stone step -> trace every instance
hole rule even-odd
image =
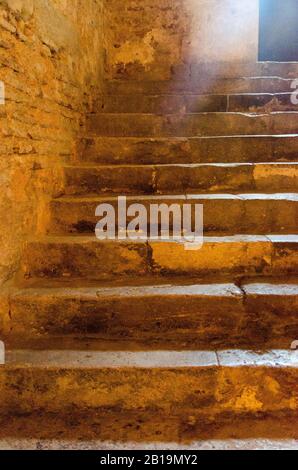
[[[177,113],[218,112],[226,112],[228,105],[228,95],[185,95],[181,94],[175,95],[140,95],[136,94],[130,95],[103,95],[96,99],[94,105],[94,112],[103,113],[137,113],[162,114]]]
[[[223,77],[231,79],[239,79],[239,77],[279,77],[296,79],[298,76],[298,62],[249,62],[223,62],[201,63],[186,63],[177,65],[172,67],[172,79],[191,79],[196,80],[204,76],[223,79]]]
[[[287,93],[271,94],[268,93],[264,94],[214,95],[182,95],[184,94],[171,95],[102,95],[94,102],[94,111],[100,113],[147,113],[151,114],[188,113],[213,112],[240,112],[259,113],[279,111],[297,111],[297,105],[292,100],[292,93]]]
[[[181,351],[107,352],[46,350],[42,351],[15,350],[7,352],[6,365],[0,369],[1,396],[0,411],[3,420],[26,414],[27,419],[32,414],[68,414],[75,423],[80,417],[87,421],[91,414],[99,427],[106,427],[106,435],[110,432],[116,441],[122,421],[134,417],[133,424],[139,419],[142,423],[148,419],[152,429],[169,428],[168,436],[176,431],[190,428],[193,436],[202,434],[202,428],[207,434],[209,425],[211,434],[215,421],[218,427],[228,420],[234,423],[241,418],[248,420],[266,416],[270,418],[287,415],[290,423],[297,415],[297,382],[298,376],[297,351],[275,350],[260,352],[232,350],[215,351]],[[106,417],[110,411],[115,419],[115,411],[118,418],[111,423]],[[155,440],[159,440],[163,433],[157,433]],[[152,416],[157,426],[152,426]],[[293,434],[297,427],[294,420]],[[184,439],[190,434],[186,431]]]
[[[147,165],[103,166],[69,166],[64,168],[65,182],[65,195],[93,195],[103,193],[125,193],[129,194],[138,193],[143,194],[194,193],[202,191],[211,192],[237,192],[241,191],[268,192],[295,192],[298,187],[298,162],[289,163],[285,162],[268,162],[264,163],[226,163],[192,164]]]
[[[289,348],[291,344],[298,336],[297,316],[298,312],[298,284],[297,279],[290,283],[281,283],[277,279],[270,282],[244,282],[238,285],[232,282],[224,283],[182,284],[173,279],[171,283],[160,280],[158,284],[143,285],[136,279],[133,284],[124,286],[39,288],[30,288],[14,291],[9,295],[10,314],[2,328],[1,338],[19,344],[28,337],[28,341],[46,339],[52,342],[52,338],[63,335],[86,338],[92,344],[99,341],[109,341],[113,344],[124,342],[131,347],[133,343],[139,347],[151,350],[156,348],[167,349],[176,348],[185,349],[252,348]]]
[[[196,82],[201,81],[203,77],[211,83],[218,80],[235,79],[239,80],[240,77],[248,78],[266,78],[275,77],[296,79],[298,76],[298,62],[230,62],[223,61],[217,62],[211,62],[194,62],[181,63],[176,65],[172,65],[170,69],[163,70],[163,76],[165,80],[172,81],[187,81]],[[161,72],[159,68],[147,69],[139,68],[137,64],[134,66],[117,71],[120,77],[115,76],[115,80],[130,81],[150,81],[159,80]]]
[[[27,242],[23,251],[23,257],[21,265],[20,278],[29,281],[36,279],[80,279],[99,280],[120,278],[124,276],[181,275],[211,275],[215,274],[240,275],[265,275],[298,274],[298,235],[269,235],[265,236],[241,235],[218,237],[204,237],[204,244],[200,249],[192,250],[187,250],[185,244],[172,241],[142,241],[98,240],[94,237],[86,236],[48,237]]]
[[[19,450],[68,451],[78,450],[83,451],[122,451],[141,450],[164,451],[165,449],[175,451],[211,451],[215,450],[234,451],[262,450],[267,451],[286,450],[293,451],[297,450],[297,439],[291,436],[296,435],[291,423],[279,420],[279,426],[277,426],[277,417],[266,420],[266,427],[270,437],[270,428],[280,436],[261,438],[235,438],[230,426],[232,438],[200,439],[182,444],[177,436],[177,442],[166,443],[162,441],[166,435],[162,432],[161,442],[155,442],[154,430],[151,442],[148,435],[146,442],[134,435],[134,440],[130,440],[137,428],[140,432],[140,425],[130,426],[130,431],[124,442],[120,440],[125,433],[125,424],[117,434],[118,441],[105,441],[106,435],[101,441],[97,433],[101,428],[101,433],[105,434],[103,427],[90,421],[89,440],[84,434],[83,423],[76,423],[75,427],[76,433],[71,435],[65,426],[69,418],[60,415],[58,420],[49,415],[45,418],[46,424],[41,421],[41,416],[37,414],[27,417],[26,422],[24,417],[15,418],[5,423],[0,421],[1,429],[0,450],[11,451]],[[260,418],[255,420],[249,419],[249,426],[253,426],[258,436],[262,426]],[[242,419],[233,422],[233,427],[237,426],[237,433],[245,431],[245,424],[248,420]],[[35,437],[31,440],[25,437],[33,433]],[[160,434],[162,430],[155,428],[155,434]],[[228,424],[223,422],[221,428],[226,429]],[[52,435],[63,436],[57,440]],[[34,424],[38,429],[34,433]],[[283,438],[289,433],[291,437]],[[5,435],[14,436],[20,437],[5,437]],[[295,418],[292,413],[291,422]],[[145,427],[142,422],[142,432]],[[218,426],[216,432],[220,434]],[[71,430],[74,431],[74,425]],[[210,422],[210,430],[212,427]]]
[[[187,81],[198,82],[203,77],[211,83],[218,80],[235,79],[239,80],[240,77],[248,78],[265,78],[276,77],[297,79],[298,75],[298,62],[230,62],[232,61],[208,62],[193,62],[181,63],[176,65],[172,65],[170,69],[163,70],[164,79],[175,81]],[[161,72],[159,68],[147,69],[140,68],[137,64],[124,70],[119,70],[119,78],[115,76],[115,80],[130,81],[147,81],[158,80]]]
[[[204,216],[204,233],[210,233],[237,234],[297,233],[298,207],[298,197],[296,193],[288,194],[284,193],[264,194],[199,194],[183,196],[127,196],[127,205],[139,203],[144,205],[149,212],[151,204],[160,204],[165,203],[182,205],[187,203],[192,204],[203,204]],[[100,197],[64,197],[52,200],[50,204],[50,221],[48,229],[50,233],[60,234],[65,233],[94,233],[96,224],[99,219],[95,215],[96,206],[103,203],[111,204],[114,208],[117,215],[118,196],[105,195]]]
[[[92,162],[103,164],[160,164],[183,163],[197,163],[244,162],[291,161],[298,160],[298,135],[262,135],[254,135],[248,136],[201,137],[183,138],[173,137],[169,138],[113,137],[94,137],[82,138],[78,145],[78,153],[81,161]]]
[[[230,112],[239,112],[260,113],[282,111],[297,111],[298,107],[297,103],[294,103],[292,93],[283,93],[279,94],[252,94],[228,95],[228,103],[227,110]]]
[[[115,95],[152,94],[175,94],[179,93],[200,94],[221,94],[225,95],[229,94],[254,93],[281,93],[293,91],[293,81],[295,77],[291,78],[271,77],[252,77],[230,78],[213,77],[209,75],[201,76],[198,77],[182,79],[156,81],[134,80],[113,80],[105,82],[103,88],[104,94]]]
[[[297,132],[297,121],[298,113],[294,112],[277,112],[269,114],[256,114],[226,113],[210,113],[174,114],[164,115],[133,113],[128,114],[122,113],[101,113],[89,115],[87,127],[89,132],[102,136],[119,137],[123,136],[128,137],[179,137],[212,136],[243,135],[254,135],[258,134],[262,135],[275,134],[292,134]]]

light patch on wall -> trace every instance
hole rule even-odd
[[[112,63],[121,63],[125,64],[134,63],[138,63],[146,68],[156,60],[157,51],[162,45],[167,43],[167,32],[156,28],[147,33],[144,37],[133,41],[127,41],[120,46],[115,46],[111,52],[111,59]]]
[[[231,0],[202,0],[198,2],[197,0],[189,0],[186,2],[187,8],[187,13],[191,20],[190,25],[189,39],[184,45],[184,49],[183,56],[188,56],[189,62],[199,62],[203,61],[210,62],[227,62],[231,61],[244,62],[257,60],[258,50],[259,6],[258,0],[243,0],[239,1]]]
[[[112,49],[111,54],[111,59],[113,63],[122,63],[126,64],[131,63],[138,62],[145,66],[153,62],[154,60],[154,49],[150,42],[150,38],[148,41],[148,34],[144,39],[136,41],[129,41],[125,42],[122,46],[116,46]]]
[[[245,387],[240,396],[236,399],[234,405],[231,406],[236,408],[236,410],[241,411],[250,411],[255,412],[261,410],[263,407],[263,403],[256,398],[257,397],[258,389],[257,387]]]

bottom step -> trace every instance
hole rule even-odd
[[[208,351],[103,352],[53,351],[19,351],[7,352],[7,364],[0,369],[0,438],[41,437],[45,439],[73,439],[79,436],[84,439],[148,442],[182,442],[206,439],[246,439],[250,438],[297,439],[298,395],[298,352],[281,350],[260,353],[249,351],[229,350],[216,352]]]
[[[0,451],[5,450],[65,450],[89,450],[104,451],[127,450],[195,450],[200,451],[211,450],[222,450],[226,451],[237,450],[298,450],[298,439],[268,439],[263,438],[255,439],[220,439],[191,441],[183,444],[182,442],[140,442],[136,441],[126,442],[102,441],[95,439],[86,440],[80,439],[45,439],[5,438],[0,440]]]
[[[212,351],[88,351],[49,351],[7,351],[6,364],[0,370],[0,391],[1,395],[0,410],[3,413],[33,412],[41,409],[54,412],[69,408],[102,410],[115,409],[130,411],[151,411],[168,412],[172,415],[176,414],[191,415],[204,411],[213,414],[225,412],[240,413],[270,412],[294,410],[298,410],[298,351],[274,350],[264,353],[240,350]]]

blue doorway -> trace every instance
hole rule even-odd
[[[285,62],[298,61],[298,0],[260,0],[260,22],[259,45],[259,61],[272,61]]]

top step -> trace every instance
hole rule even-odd
[[[295,87],[294,78],[283,78],[275,76],[271,77],[256,77],[226,78],[222,78],[211,76],[203,76],[196,78],[189,78],[182,80],[146,81],[120,80],[113,80],[105,82],[103,89],[104,94],[109,95],[152,94],[174,94],[179,93],[212,94],[258,93],[280,93],[291,92]]]

